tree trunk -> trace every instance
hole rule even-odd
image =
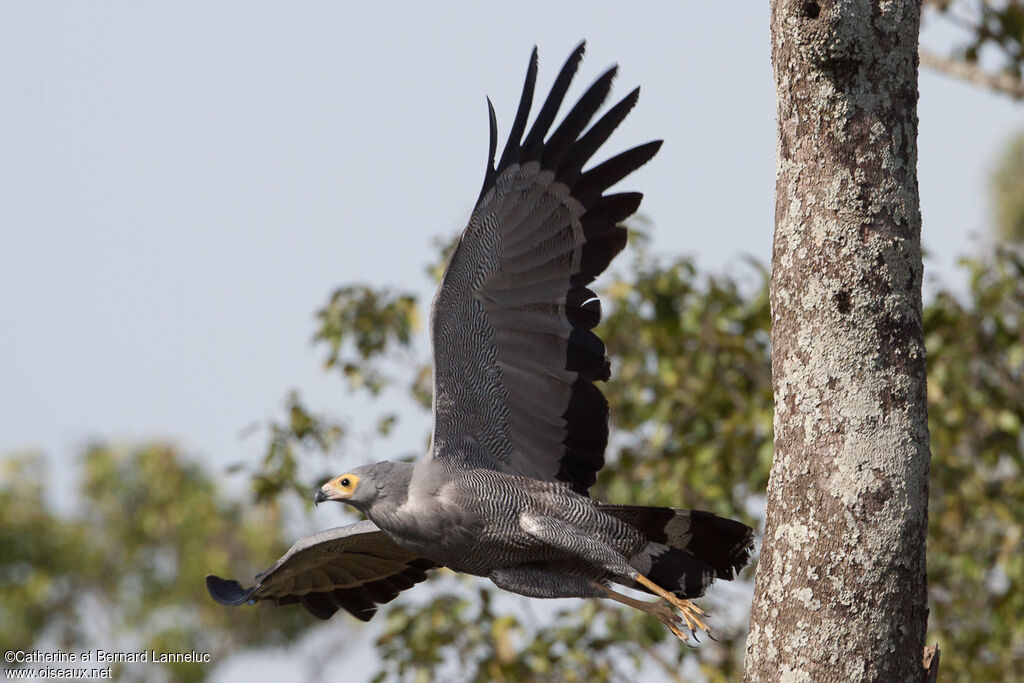
[[[773,0],[771,25],[773,62],[778,98],[776,218],[771,285],[775,451],[767,498],[767,515],[745,660],[745,681],[921,681],[927,614],[925,558],[929,457],[921,304],[922,264],[916,163],[919,2],[900,0]]]

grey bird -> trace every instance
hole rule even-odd
[[[604,504],[587,496],[603,464],[608,437],[609,405],[595,382],[608,380],[611,371],[604,344],[593,331],[602,316],[598,297],[588,286],[626,245],[627,230],[619,224],[639,208],[641,193],[606,191],[656,155],[661,140],[641,145],[584,170],[588,162],[638,101],[636,88],[588,127],[609,93],[616,67],[599,76],[553,132],[548,134],[585,50],[581,43],[569,57],[527,133],[537,71],[537,50],[532,54],[519,106],[505,147],[496,164],[497,124],[490,100],[489,160],[478,201],[447,267],[432,306],[430,327],[433,349],[433,436],[426,458],[414,464],[385,462],[359,467],[327,482],[316,492],[315,501],[341,501],[363,512],[369,520],[302,538],[251,587],[208,575],[207,589],[216,601],[234,606],[268,599],[280,604],[299,602],[319,618],[330,618],[340,607],[365,621],[382,605],[425,578],[426,571],[437,566],[491,579],[500,588],[534,598],[609,598],[654,615],[683,640],[705,626],[702,611],[688,600],[701,596],[715,578],[730,580],[749,561],[754,532],[742,523],[702,511]],[[653,594],[656,601],[639,600],[612,590],[612,583]]]

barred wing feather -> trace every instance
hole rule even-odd
[[[400,547],[369,520],[326,530],[301,538],[273,566],[256,576],[256,585],[245,589],[236,581],[209,575],[206,580],[208,590],[214,600],[222,604],[237,605],[270,599],[280,605],[300,603],[318,618],[328,619],[341,607],[363,621],[371,620],[379,605],[391,601],[401,592],[424,580],[427,570],[434,568],[435,564]]]
[[[643,196],[638,193],[604,194],[610,187],[647,162],[662,145],[659,140],[629,150],[587,170],[582,169],[635,105],[640,90],[634,90],[585,131],[610,91],[616,68],[608,69],[585,93],[553,133],[548,133],[584,52],[582,43],[570,56],[524,139],[537,74],[537,52],[533,52],[518,110],[500,160],[494,165],[497,135],[494,111],[490,107],[490,154],[483,188],[470,220],[450,260],[432,307],[431,328],[434,358],[434,433],[430,457],[453,468],[485,467],[568,484],[585,496],[603,464],[608,435],[608,404],[595,382],[608,380],[611,371],[603,342],[592,330],[601,318],[600,301],[587,286],[626,245],[627,230],[618,224],[636,211]]]

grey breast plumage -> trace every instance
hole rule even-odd
[[[604,343],[592,330],[602,317],[599,299],[587,286],[626,245],[627,231],[618,224],[637,210],[643,195],[632,192],[606,194],[606,190],[646,162],[659,150],[660,140],[635,147],[589,169],[582,170],[638,100],[638,88],[614,105],[584,133],[609,92],[617,68],[609,69],[593,83],[552,134],[547,135],[584,52],[582,43],[568,59],[524,139],[538,67],[534,49],[518,110],[502,155],[495,166],[497,130],[492,107],[489,163],[479,200],[452,256],[432,308],[431,325],[434,360],[434,436],[430,457],[456,468],[485,467],[545,480],[564,482],[585,496],[602,466],[608,437],[608,403],[594,382],[608,379],[610,371]]]

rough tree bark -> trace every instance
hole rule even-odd
[[[775,406],[775,454],[768,491],[766,528],[761,552],[745,662],[745,681],[921,681],[927,615],[925,560],[929,458],[921,304],[922,263],[916,163],[919,2],[904,0],[772,0],[772,54],[778,101],[776,220],[771,281],[773,382]]]

